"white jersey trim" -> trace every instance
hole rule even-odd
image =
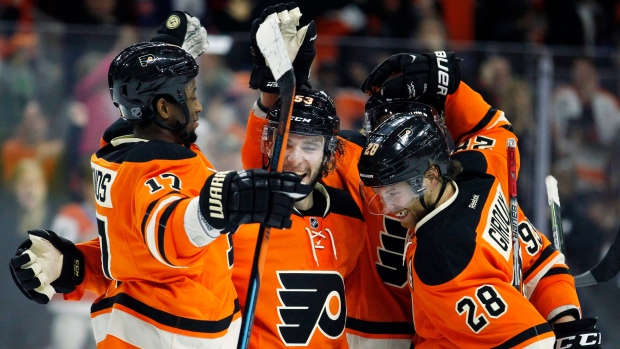
[[[178,349],[211,348],[219,349],[236,348],[241,325],[241,318],[232,322],[228,329],[227,333],[218,338],[201,338],[188,336],[174,333],[162,330],[151,324],[135,317],[118,309],[114,309],[109,313],[105,313],[98,315],[92,319],[93,332],[97,343],[101,342],[108,336],[113,336],[123,341],[139,348],[160,349]]]

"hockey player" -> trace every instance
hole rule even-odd
[[[331,98],[322,91],[303,89],[298,91],[294,99],[288,142],[284,150],[283,171],[296,173],[304,183],[314,187],[312,194],[296,202],[290,230],[271,229],[270,236],[250,341],[250,348],[285,348],[289,347],[324,348],[348,348],[345,329],[349,299],[349,290],[355,289],[349,278],[366,243],[366,228],[359,206],[346,191],[321,184],[319,180],[334,170],[342,152],[342,140],[338,139],[339,120]],[[243,308],[247,291],[257,237],[258,227],[247,225],[239,228],[233,237],[235,249],[235,264],[233,270],[233,281]],[[266,115],[262,115],[260,110],[253,111],[269,120],[264,128],[260,149],[271,160],[273,135],[277,128],[280,103],[276,104]]]
[[[347,190],[361,208],[368,228],[368,242],[359,257],[358,268],[348,279],[357,277],[363,285],[356,288],[347,294],[348,299],[352,299],[351,293],[356,292],[354,306],[348,308],[347,333],[351,347],[409,349],[414,335],[410,293],[407,288],[406,269],[402,264],[404,243],[407,230],[401,227],[397,221],[389,217],[369,214],[362,203],[359,193],[359,176],[356,165],[365,143],[365,137],[357,131],[341,130],[338,136],[344,147],[344,152],[336,164],[336,168],[320,180],[324,185]],[[244,168],[260,168],[266,165],[269,160],[268,156],[261,153],[257,142],[249,141],[261,139],[261,133],[268,121],[265,116],[278,97],[278,89],[255,41],[256,30],[262,21],[269,15],[278,16],[282,25],[289,30],[283,30],[294,40],[288,39],[291,47],[297,46],[288,52],[297,52],[292,57],[299,91],[307,84],[311,65],[315,52],[313,44],[316,40],[311,40],[316,34],[313,21],[301,28],[296,28],[301,14],[295,5],[288,3],[266,8],[261,17],[255,20],[252,27],[252,53],[255,60],[249,86],[262,92],[248,119],[245,142],[242,149],[242,159]],[[363,286],[369,292],[359,293]],[[367,105],[374,107],[375,98]],[[373,124],[379,120],[372,119]]]
[[[546,348],[553,347],[600,348],[601,339],[593,318],[583,319],[573,280],[561,254],[519,213],[518,229],[522,254],[525,297],[511,285],[513,272],[508,205],[508,172],[506,142],[508,138],[516,138],[503,112],[492,108],[462,81],[455,91],[436,89],[430,93],[455,94],[445,100],[445,124],[457,147],[451,156],[448,150],[447,137],[432,107],[421,104],[413,111],[395,114],[376,127],[370,135],[357,167],[365,188],[364,201],[370,211],[394,217],[406,228],[415,230],[408,239],[405,263],[407,268],[417,334],[415,348]],[[367,92],[395,98],[411,99],[412,88],[416,83],[411,72],[413,64],[419,64],[441,55],[437,53],[427,55],[407,54],[395,55],[378,66],[369,76],[364,87]],[[446,81],[454,81],[454,74],[446,74]]]
[[[94,334],[99,348],[154,348],[193,347],[228,348],[235,346],[239,335],[240,316],[238,300],[232,282],[231,233],[241,224],[258,223],[275,228],[288,228],[295,198],[306,196],[311,191],[296,175],[262,170],[217,172],[194,144],[198,115],[202,107],[196,96],[196,78],[198,67],[194,58],[180,47],[160,42],[148,42],[130,46],[118,55],[110,66],[109,83],[113,101],[121,112],[121,116],[133,126],[133,134],[116,138],[92,156],[92,164],[100,239],[76,246],[50,231],[31,231],[29,240],[21,245],[11,264],[16,284],[30,299],[46,304],[55,292],[63,293],[68,298],[79,299],[86,288],[102,296],[91,307]]]

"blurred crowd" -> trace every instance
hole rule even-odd
[[[395,52],[413,51],[454,50],[462,59],[462,78],[495,107],[504,110],[519,139],[522,161],[519,183],[519,201],[528,216],[533,216],[535,198],[546,194],[535,188],[536,161],[541,161],[540,134],[551,139],[549,171],[558,179],[568,264],[575,275],[594,267],[614,239],[620,220],[620,104],[620,2],[609,0],[441,0],[297,0],[303,14],[302,25],[313,19],[318,25],[317,56],[312,68],[311,85],[333,95],[344,129],[361,129],[366,98],[358,88],[373,66]],[[120,115],[111,102],[107,82],[107,71],[112,58],[125,46],[149,39],[172,8],[186,11],[199,18],[208,31],[213,49],[199,58],[198,92],[204,109],[200,122],[198,144],[218,169],[241,169],[240,148],[244,140],[246,119],[256,93],[248,88],[251,61],[248,32],[252,21],[272,0],[0,0],[0,261],[7,262],[29,229],[47,227],[75,242],[89,240],[96,236],[89,157],[98,149],[101,133]],[[0,268],[0,348],[94,348],[88,314],[88,304],[40,306],[25,299],[10,280],[8,267]],[[608,284],[579,289],[586,315],[599,317],[599,323],[608,343],[620,343],[620,323],[615,316],[619,309],[620,282],[613,281]],[[538,69],[542,57],[552,57],[549,91],[542,91]],[[548,103],[540,107],[544,93],[550,96]],[[551,223],[538,229],[548,234]],[[549,125],[541,133],[538,125]]]

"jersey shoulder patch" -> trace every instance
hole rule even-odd
[[[465,270],[473,258],[476,247],[477,234],[476,229],[481,218],[486,201],[493,183],[493,177],[485,178],[471,179],[465,183],[457,182],[459,186],[459,195],[454,202],[431,219],[423,224],[416,233],[417,245],[414,257],[414,268],[421,281],[427,285],[439,285],[447,282],[455,278]]]

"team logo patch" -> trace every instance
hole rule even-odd
[[[131,111],[132,117],[136,118],[140,118],[142,115],[141,108],[137,107],[133,107],[135,108],[131,108]]]
[[[413,134],[413,131],[409,128],[407,128],[403,130],[398,134],[398,136],[400,139],[407,138]]]
[[[181,20],[180,19],[177,15],[171,15],[167,20],[165,26],[169,29],[173,29],[177,28],[180,24]]]
[[[319,224],[317,218],[315,217],[310,217],[309,220],[310,226],[313,230],[317,230],[319,228]]]
[[[138,58],[141,66],[144,67],[153,62],[154,62],[155,58],[153,55],[143,55],[145,56],[141,56]]]
[[[326,337],[332,339],[338,338],[344,333],[345,327],[347,310],[345,301],[344,280],[338,272],[316,271],[278,271],[277,275],[281,287],[276,290],[282,306],[277,308],[281,323],[277,325],[278,332],[283,343],[288,346],[307,346],[317,328]]]

